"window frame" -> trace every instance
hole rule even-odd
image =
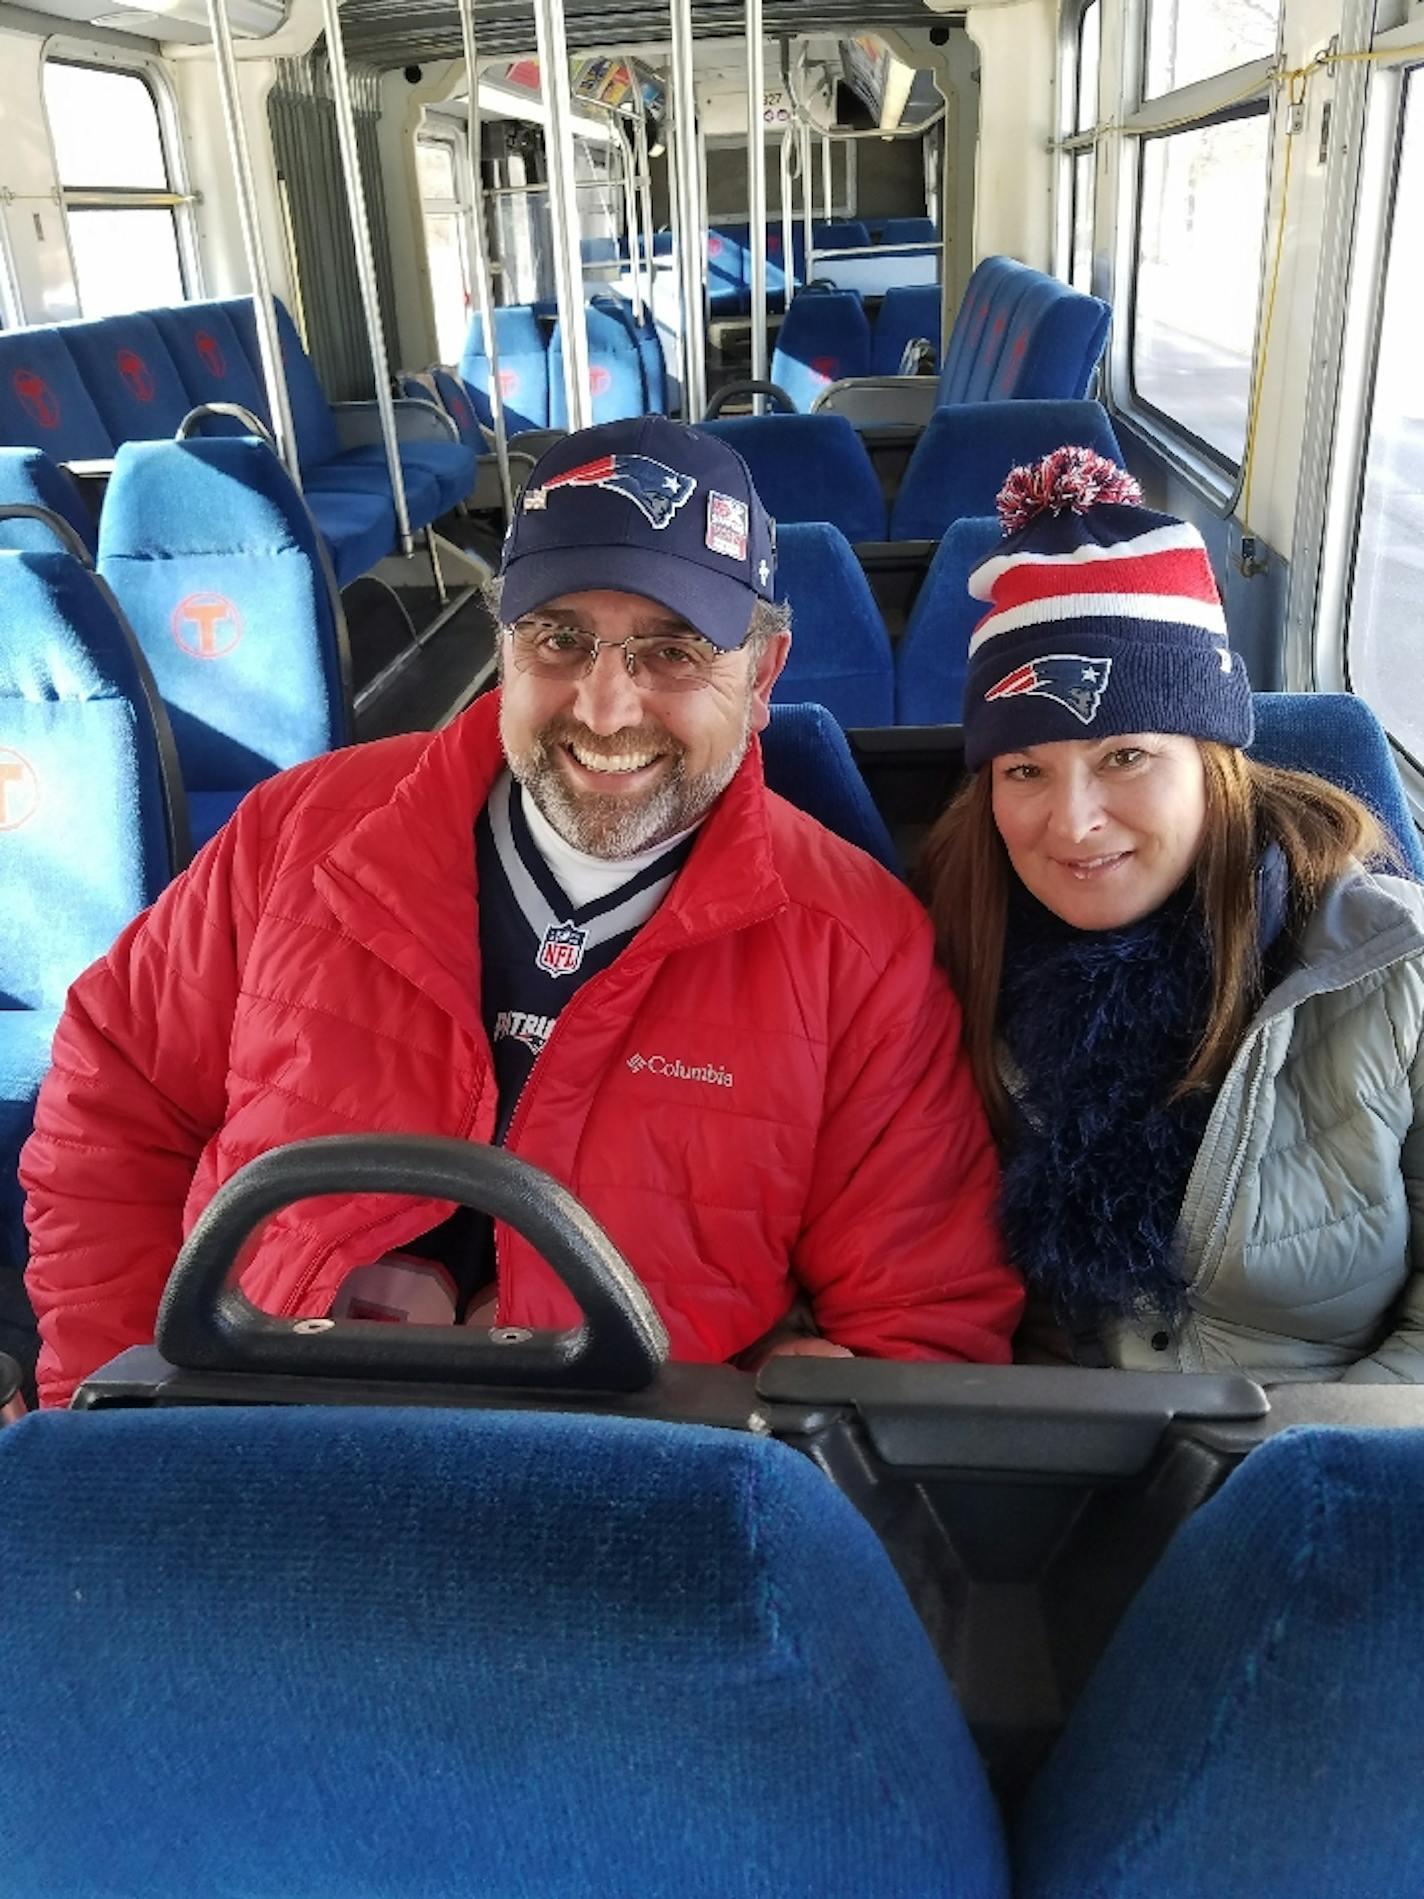
[[[1075,253],[1074,240],[1078,208],[1078,160],[1090,153],[1093,206],[1092,229],[1096,229],[1098,202],[1098,151],[1103,62],[1103,0],[1079,0],[1077,7],[1064,13],[1060,46],[1060,96],[1063,102],[1058,143],[1056,245],[1058,261],[1055,274],[1069,286],[1091,292],[1093,271],[1090,257],[1089,285],[1075,285],[1072,275]],[[1083,37],[1088,18],[1098,8],[1099,41],[1098,93],[1088,126],[1080,128]]]
[[[41,50],[40,79],[41,106],[70,269],[75,305],[83,317],[83,304],[70,225],[70,209],[169,209],[173,218],[179,276],[185,302],[201,300],[206,291],[193,212],[201,197],[192,192],[177,102],[167,75],[159,61],[140,52],[57,36],[48,39]],[[142,82],[153,104],[168,188],[164,192],[143,188],[67,186],[62,181],[44,85],[45,69],[52,64],[125,74]]]
[[[428,221],[432,216],[453,218],[465,298],[467,331],[470,312],[477,307],[476,287],[468,224],[466,134],[462,127],[448,118],[433,119],[428,111],[415,134],[417,187],[419,191],[419,149],[422,145],[443,148],[450,156],[454,196],[427,198],[420,192],[422,254],[431,302],[430,315],[438,356],[439,352],[439,320],[434,306],[435,286],[430,264]]]
[[[1116,305],[1128,319],[1114,325],[1107,371],[1116,409],[1178,477],[1193,486],[1223,518],[1233,514],[1245,480],[1242,466],[1203,451],[1193,433],[1162,412],[1140,401],[1135,394],[1133,362],[1141,206],[1142,143],[1149,136],[1194,130],[1264,99],[1271,125],[1265,181],[1266,206],[1257,271],[1257,310],[1251,357],[1254,379],[1264,319],[1264,292],[1277,173],[1279,130],[1274,106],[1276,73],[1280,70],[1280,25],[1276,55],[1240,65],[1150,100],[1144,99],[1149,0],[1137,0],[1125,39],[1128,95],[1138,103],[1121,117],[1121,158],[1114,224],[1114,288]]]
[[[1318,572],[1300,577],[1310,599],[1291,602],[1291,626],[1310,606],[1312,621],[1307,676],[1299,682],[1311,690],[1345,690],[1363,697],[1354,681],[1349,649],[1358,565],[1359,526],[1364,501],[1389,270],[1395,236],[1408,103],[1424,114],[1424,63],[1417,54],[1420,37],[1417,21],[1375,33],[1372,49],[1383,58],[1365,69],[1364,133],[1356,158],[1358,173],[1349,238],[1351,295],[1346,300],[1338,398],[1329,420],[1332,431],[1323,504],[1314,517],[1320,544]],[[1424,822],[1424,761],[1391,729],[1385,709],[1366,699],[1384,727],[1416,818]],[[1388,58],[1392,45],[1400,50],[1396,62]],[[1412,77],[1416,97],[1408,99]]]
[[[1253,390],[1261,339],[1264,266],[1270,230],[1270,189],[1273,170],[1273,104],[1269,97],[1243,102],[1187,124],[1138,137],[1130,252],[1130,275],[1125,342],[1126,386],[1133,415],[1147,419],[1149,433],[1158,441],[1172,440],[1184,446],[1200,468],[1214,471],[1218,484],[1227,483],[1233,503],[1244,477],[1244,454],[1238,461],[1196,433],[1186,422],[1159,407],[1140,391],[1137,381],[1137,347],[1143,207],[1146,167],[1142,159],[1148,144],[1258,117],[1267,120],[1266,193],[1261,252],[1257,274],[1257,302],[1250,362],[1250,385]]]

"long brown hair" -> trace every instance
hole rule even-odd
[[[1193,874],[1210,945],[1211,999],[1207,1022],[1176,1096],[1220,1084],[1261,996],[1256,867],[1266,844],[1274,842],[1285,856],[1290,888],[1288,927],[1300,927],[1331,883],[1357,861],[1397,866],[1399,859],[1377,819],[1358,799],[1311,774],[1264,765],[1231,746],[1199,740],[1205,778],[1206,812],[1202,843]],[[920,868],[941,954],[962,1005],[965,1045],[990,1121],[1002,1139],[1011,1127],[1010,1104],[999,1072],[996,1044],[1008,898],[1014,876],[992,812],[992,765],[986,765],[959,792],[930,833]]]

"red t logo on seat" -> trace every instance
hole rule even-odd
[[[199,659],[215,659],[227,656],[235,649],[243,634],[242,620],[234,604],[216,592],[201,592],[186,596],[173,611],[170,626],[173,637],[182,650]]]
[[[131,391],[139,401],[146,403],[154,399],[155,387],[151,373],[142,358],[130,348],[123,348],[117,352],[115,360],[120,374]]]
[[[57,427],[60,420],[60,404],[43,378],[30,369],[19,368],[12,375],[12,388],[21,405],[38,425],[48,431]]]
[[[194,339],[194,346],[207,368],[214,377],[221,379],[225,377],[226,370],[225,359],[220,346],[212,334],[204,330],[197,333]]]
[[[0,748],[0,833],[17,830],[33,816],[38,805],[38,782],[32,767],[21,755],[8,748]]]

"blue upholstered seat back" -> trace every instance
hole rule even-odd
[[[55,461],[110,457],[115,445],[57,328],[31,328],[0,335],[0,443],[12,446],[39,446]]]
[[[337,618],[309,514],[277,458],[253,438],[218,438],[177,443],[126,444],[118,455],[101,522],[99,566],[135,629],[169,711],[199,841],[226,818],[242,794],[271,773],[350,741]]]
[[[156,323],[146,314],[136,313],[62,326],[58,332],[69,351],[114,443],[171,437],[193,405]]]
[[[870,371],[873,375],[893,375],[898,373],[906,347],[913,340],[924,338],[930,342],[938,358],[941,346],[942,307],[939,286],[930,284],[894,287],[886,292],[874,325]]]
[[[131,638],[94,575],[52,540],[46,551],[0,551],[0,1348],[32,1363],[34,1335],[18,1280],[27,1252],[15,1163],[32,1126],[35,1097],[49,1061],[50,1042],[67,987],[158,894],[175,870],[174,843],[186,848],[181,816],[171,809],[159,755],[162,713]]]
[[[1256,733],[1250,754],[1268,764],[1309,771],[1356,795],[1373,810],[1400,851],[1405,871],[1424,880],[1424,852],[1387,738],[1375,714],[1363,700],[1352,694],[1258,693],[1254,695]]]
[[[70,553],[0,553],[0,883],[0,1009],[58,1007],[72,978],[105,950],[126,922],[157,895],[172,873],[166,794],[160,771],[158,732],[133,643],[93,575]]]
[[[802,292],[794,297],[779,331],[771,365],[771,380],[787,392],[800,412],[809,412],[817,395],[836,380],[868,374],[870,366],[870,329],[860,297],[855,291]]]
[[[200,403],[233,403],[249,410],[270,428],[270,412],[262,380],[260,359],[251,362],[229,314],[231,305],[213,301],[157,310],[151,313],[186,389],[190,408]],[[234,418],[210,420],[204,424],[204,433],[244,433],[242,422]]]
[[[506,429],[510,434],[549,426],[549,371],[545,346],[533,308],[521,305],[497,308],[494,319]],[[472,318],[459,370],[481,424],[492,427],[493,417],[489,399],[490,368],[481,319],[477,313]]]
[[[913,452],[891,512],[891,539],[938,539],[952,522],[970,516],[994,514],[998,493],[1013,466],[1035,461],[1064,444],[1085,444],[1121,464],[1123,455],[1104,408],[1094,401],[1007,400],[953,405],[936,409]]]
[[[617,322],[631,339],[638,356],[642,380],[643,413],[667,414],[666,366],[655,320],[646,306],[641,327],[636,320],[631,305],[618,295],[609,294],[592,297],[591,306]]]
[[[720,1899],[737,1892],[807,1899],[833,1893],[1007,1899],[1000,1824],[966,1728],[922,1627],[871,1528],[808,1459],[755,1435],[641,1419],[436,1408],[299,1406],[39,1414],[0,1434],[0,1559],[5,1577],[0,1686],[5,1706],[24,1706],[43,1657],[46,1716],[0,1756],[0,1830],[15,1891],[77,1895],[95,1889],[185,1899],[197,1892],[264,1892],[302,1899],[357,1893],[463,1899],[478,1893],[585,1899],[590,1892]]]
[[[883,247],[921,243],[934,242],[938,234],[933,219],[927,216],[921,217],[910,216],[888,218],[872,228],[872,236]]]
[[[953,523],[942,538],[916,599],[895,655],[896,689],[896,724],[959,724],[962,718],[969,640],[975,626],[988,610],[986,604],[972,597],[968,590],[969,576],[1000,542],[1003,532],[996,516],[966,518]]]
[[[469,395],[459,377],[443,367],[437,366],[429,371],[443,408],[455,423],[461,442],[478,454],[486,452],[487,445],[479,427]]]
[[[1184,1524],[1132,1604],[1027,1801],[1018,1829],[1015,1892],[1021,1899],[1226,1899],[1334,1899],[1334,1895],[1403,1895],[1424,1891],[1424,1828],[1420,1824],[1424,1737],[1418,1717],[1424,1682],[1418,1581],[1424,1556],[1424,1431],[1289,1430],[1250,1453],[1218,1494]]]
[[[880,726],[894,723],[893,663],[888,635],[866,578],[843,534],[828,524],[778,523],[776,597],[792,606],[792,650],[775,690],[776,700],[789,703],[810,702],[824,706],[844,726]]]
[[[1035,398],[1074,398],[1084,396],[1106,340],[1111,311],[1107,305],[1010,258],[997,256],[983,259],[970,278],[945,353],[938,394],[940,404],[969,402],[998,397]]]
[[[749,261],[748,250],[749,227],[744,226],[717,226],[709,228],[707,243],[707,286],[710,312],[714,317],[735,314],[748,308]]]
[[[770,722],[760,737],[767,786],[838,836],[859,847],[898,878],[904,869],[888,830],[857,767],[841,723],[821,704],[773,703]]]
[[[0,506],[19,504],[41,507],[59,516],[73,528],[92,555],[96,545],[97,527],[69,476],[38,448],[0,448]],[[58,543],[52,530],[42,522],[24,519],[0,520],[0,549],[46,552],[54,551]]]
[[[643,374],[637,343],[628,327],[605,311],[591,306],[584,311],[587,331],[592,422],[596,424],[644,414]],[[562,325],[556,322],[549,342],[549,426],[562,428],[569,427],[564,382]]]
[[[288,397],[302,471],[329,462],[341,454],[341,440],[329,402],[287,310],[280,300],[276,300],[277,324]],[[244,350],[255,377],[261,378],[261,357],[252,300],[248,297],[226,300],[218,306],[229,319]]]
[[[778,522],[829,521],[851,542],[884,538],[886,503],[864,444],[846,417],[823,413],[811,415],[718,418],[698,426],[727,440],[745,458],[762,504]]]

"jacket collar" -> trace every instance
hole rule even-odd
[[[474,824],[505,761],[499,735],[498,691],[485,695],[426,745],[415,764],[384,803],[363,816],[315,866],[315,886],[345,930],[475,1034],[480,1032],[478,930]],[[662,956],[694,942],[738,930],[775,913],[787,900],[776,868],[759,743],[753,742],[732,781],[703,824],[690,856],[663,904],[625,954]]]
[[[1374,873],[1360,864],[1327,888],[1302,929],[1298,963],[1262,1002],[1254,1027],[1316,995],[1343,989],[1412,956],[1424,955],[1424,887],[1401,877]]]

